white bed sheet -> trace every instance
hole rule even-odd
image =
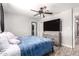
[[[0,52],[0,56],[21,56],[21,54],[19,46],[16,44],[12,44],[14,45],[11,45],[7,48],[9,49],[4,50],[6,51]]]

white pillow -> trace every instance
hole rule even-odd
[[[5,35],[10,45],[11,44],[19,44],[20,42],[21,41],[17,39],[17,35],[16,37],[13,33],[9,32],[3,32],[3,35]]]
[[[2,34],[0,34],[0,52],[6,50],[10,45],[7,39],[6,34],[5,36],[2,32]]]
[[[12,44],[19,44],[20,42],[20,40],[16,39],[12,38],[14,39],[9,39],[9,43]]]
[[[14,33],[8,32],[3,32],[3,34],[7,36],[7,39],[11,39],[16,38],[18,37],[13,34]]]

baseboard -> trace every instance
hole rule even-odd
[[[63,44],[61,45],[69,48],[72,48],[72,46],[66,44]]]

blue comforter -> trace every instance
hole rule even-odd
[[[19,45],[21,52],[21,56],[41,56],[47,53],[52,51],[53,49],[53,44],[51,39],[44,38],[40,37],[30,36],[25,36],[23,37],[19,37],[20,41],[21,39],[21,44],[19,44]]]

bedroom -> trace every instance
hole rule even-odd
[[[74,17],[78,15],[79,14],[75,14],[79,12],[75,11],[78,9],[79,5],[78,3],[59,3],[51,4],[53,3],[44,4],[40,4],[36,3],[38,4],[33,4],[33,5],[28,7],[28,6],[25,5],[27,4],[21,4],[17,3],[19,4],[9,3],[2,3],[3,8],[4,12],[4,31],[5,33],[3,35],[7,33],[5,32],[12,32],[8,34],[10,34],[13,33],[14,35],[19,37],[30,36],[32,35],[32,25],[37,23],[36,28],[37,26],[37,29],[35,28],[36,29],[35,32],[36,33],[35,36],[38,36],[37,39],[41,38],[42,40],[42,37],[53,39],[57,39],[57,40],[56,42],[60,45],[65,46],[65,49],[67,46],[69,50],[67,52],[71,51],[70,52],[69,54],[71,55],[71,52],[72,48],[75,48],[75,32],[74,34],[75,28],[75,24],[74,26],[75,22]],[[57,20],[55,19],[60,19],[62,23],[62,26],[59,27],[61,27],[61,31],[58,30],[58,32],[56,31],[42,31],[44,30],[43,27],[44,29],[43,24],[44,22],[52,20]],[[40,17],[39,15],[34,17],[33,15],[37,13],[32,11],[29,9],[39,10],[40,6],[41,7],[43,6],[47,6],[47,9],[52,12],[54,13],[51,15],[45,15],[45,18],[41,17],[43,16]],[[61,51],[57,50],[56,53],[54,52],[53,51],[51,55],[53,55],[53,53],[56,55]],[[37,42],[36,37],[33,37],[29,39],[33,39],[34,38]],[[56,48],[60,49],[63,48],[59,46]],[[1,18],[2,19],[3,19],[2,15]],[[19,48],[17,47],[13,46],[16,48]],[[61,54],[62,53],[58,54],[61,55]],[[51,46],[50,49],[52,48]],[[40,48],[39,46],[38,48]],[[1,9],[2,11],[2,8]],[[60,42],[61,41],[63,42]]]

